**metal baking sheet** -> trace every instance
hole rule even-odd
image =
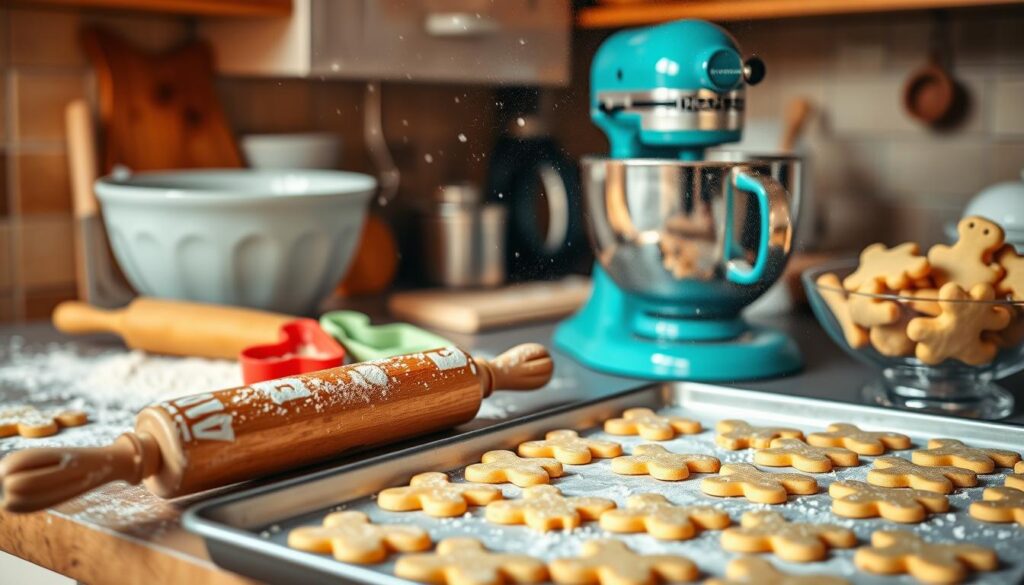
[[[644,440],[639,437],[612,437],[599,429],[602,422],[629,407],[644,406],[701,420],[705,432],[659,443],[674,451],[712,454],[727,462],[751,462],[753,451],[726,451],[715,446],[713,428],[718,419],[739,418],[755,424],[793,425],[807,432],[822,430],[830,422],[848,422],[872,429],[897,430],[911,436],[917,449],[932,437],[954,437],[973,445],[1019,450],[1024,449],[1024,428],[691,383],[650,385],[609,398],[558,408],[499,425],[352,464],[211,500],[189,509],[182,520],[187,529],[203,536],[214,561],[227,569],[272,583],[335,583],[342,581],[373,583],[407,583],[392,575],[395,557],[379,565],[359,566],[339,562],[330,557],[287,548],[287,532],[301,525],[318,525],[327,513],[342,509],[365,511],[375,522],[416,524],[427,529],[435,542],[450,536],[473,536],[495,550],[527,553],[546,560],[575,554],[584,540],[610,536],[590,521],[574,531],[539,533],[522,526],[501,526],[485,521],[482,508],[471,507],[466,516],[440,520],[418,512],[389,512],[377,508],[373,495],[386,487],[405,485],[414,473],[447,470],[454,480],[462,480],[461,469],[492,449],[515,449],[517,444],[558,428],[575,428],[586,436],[609,438],[622,443],[627,454]],[[974,575],[977,583],[1024,583],[1024,527],[976,521],[967,514],[968,503],[981,498],[983,487],[1001,485],[1007,470],[979,477],[981,485],[950,495],[951,512],[932,516],[921,524],[899,524],[880,519],[849,520],[831,514],[828,484],[839,479],[865,479],[873,457],[862,457],[862,465],[815,476],[822,490],[814,496],[793,496],[783,505],[753,504],[741,498],[715,498],[699,492],[700,473],[682,482],[664,482],[645,476],[620,476],[611,472],[608,459],[581,466],[565,465],[566,475],[551,482],[568,495],[601,495],[623,506],[629,494],[659,492],[676,504],[712,503],[727,511],[736,524],[744,511],[758,509],[780,510],[788,519],[839,524],[853,529],[864,545],[876,529],[909,529],[932,541],[963,541],[994,547],[1002,561],[999,571]],[[718,531],[708,531],[689,541],[659,541],[645,534],[613,535],[640,552],[681,553],[697,563],[705,576],[722,576],[726,563],[738,555],[721,550]],[[852,564],[853,550],[833,550],[824,562],[796,564],[769,557],[781,569],[798,573],[827,573],[841,575],[856,583],[911,583],[911,577],[880,577],[857,571]],[[501,484],[506,499],[518,497],[521,489],[509,484]],[[909,450],[894,453],[909,458]]]

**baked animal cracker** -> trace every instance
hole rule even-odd
[[[939,290],[936,288],[927,287],[929,288],[907,289],[900,291],[900,296],[914,299],[907,302],[907,305],[913,310],[929,316],[938,316],[941,312],[941,308],[938,302],[938,296]]]
[[[731,521],[729,515],[723,511],[709,506],[677,506],[670,503],[663,495],[651,493],[632,495],[628,498],[626,508],[618,508],[606,511],[600,516],[600,527],[607,531],[621,533],[631,533],[646,532],[656,538],[666,540],[684,540],[692,538],[701,530],[720,530],[729,526]]]
[[[485,516],[489,521],[500,524],[525,524],[537,531],[549,531],[555,529],[563,529],[570,530],[578,527],[583,520],[597,520],[603,512],[615,508],[615,503],[608,499],[596,497],[564,497],[558,488],[548,485],[539,485],[523,489],[522,499],[496,501],[488,504],[485,510]]]
[[[484,483],[500,483],[509,482],[521,487],[550,483],[550,478],[559,477],[563,474],[562,464],[554,459],[546,458],[539,458],[523,459],[510,451],[497,450],[484,453],[480,463],[470,465],[465,470],[465,477],[468,481]]]
[[[580,557],[556,559],[549,564],[549,570],[554,583],[577,585],[646,585],[663,582],[686,582],[695,580],[699,573],[696,565],[687,558],[676,555],[642,555],[634,553],[623,542],[616,540],[592,540],[583,544]]]
[[[659,441],[672,439],[678,434],[695,434],[702,431],[702,426],[698,421],[676,416],[662,416],[647,408],[633,408],[625,411],[621,418],[610,419],[604,423],[604,432],[615,435],[638,435],[645,439]]]
[[[797,429],[785,427],[761,426],[755,426],[741,420],[727,419],[718,422],[716,426],[716,435],[715,440],[717,445],[725,449],[736,450],[751,448],[759,449],[769,447],[772,440],[779,437],[803,439],[803,433]]]
[[[928,513],[946,512],[949,508],[948,498],[942,494],[923,490],[881,487],[854,480],[840,480],[829,485],[829,495],[833,498],[832,511],[837,515],[850,518],[862,518],[881,517],[888,520],[904,523],[916,523],[925,519]]]
[[[507,583],[528,584],[545,582],[549,578],[545,563],[526,555],[489,552],[478,540],[470,538],[449,538],[440,542],[435,553],[404,555],[399,558],[395,566],[395,575],[405,579],[442,585],[500,585]]]
[[[422,510],[428,515],[438,517],[447,517],[460,516],[466,512],[468,505],[480,506],[502,498],[502,492],[493,486],[468,483],[452,484],[444,473],[436,472],[428,472],[413,476],[408,486],[384,489],[378,494],[377,503],[380,508],[392,511]]]
[[[997,261],[1003,269],[1005,274],[1003,279],[997,283],[996,288],[998,293],[1002,295],[1008,295],[1013,299],[1017,301],[1024,301],[1024,257],[1017,254],[1015,248],[1011,245],[1005,245],[999,252],[996,257]]]
[[[887,449],[898,450],[910,448],[911,442],[909,437],[901,433],[889,432],[864,431],[855,425],[847,423],[831,423],[824,432],[810,433],[807,438],[807,443],[814,446],[825,447],[843,447],[851,450],[861,455],[880,455],[885,453]]]
[[[309,552],[332,554],[337,560],[350,563],[369,564],[383,561],[390,552],[415,552],[427,550],[431,545],[431,540],[426,531],[419,527],[408,525],[379,525],[371,524],[368,517],[363,513],[355,511],[333,512],[325,517],[322,526],[297,528],[288,533],[288,547]]]
[[[547,433],[544,440],[538,440],[525,442],[519,445],[518,450],[520,456],[534,458],[548,458],[552,457],[564,464],[572,464],[579,465],[589,463],[593,457],[604,458],[616,457],[622,454],[622,448],[619,443],[603,440],[581,438],[575,430],[556,430]]]
[[[750,556],[733,559],[727,566],[725,579],[714,578],[706,581],[704,585],[849,585],[849,581],[840,577],[818,574],[808,574],[792,575],[781,571],[765,559]]]
[[[873,468],[868,472],[867,482],[881,487],[900,488],[906,487],[945,494],[951,493],[954,487],[972,487],[978,484],[977,474],[971,470],[953,466],[935,466],[931,467],[919,465],[900,457],[887,456],[875,459]]]
[[[611,467],[613,472],[625,475],[644,475],[648,474],[657,479],[665,481],[678,481],[688,478],[691,472],[712,473],[719,471],[720,467],[720,460],[709,455],[672,453],[660,445],[652,444],[644,444],[636,447],[631,455],[618,457],[612,460]]]
[[[879,282],[892,291],[909,287],[915,280],[928,276],[931,269],[928,259],[920,255],[919,244],[908,242],[889,248],[880,243],[872,244],[862,251],[857,269],[843,280],[843,287],[854,292],[870,282]]]
[[[908,337],[906,331],[913,314],[905,308],[901,308],[899,317],[894,323],[873,326],[869,330],[869,340],[872,347],[882,355],[890,357],[906,357],[914,355],[917,343]]]
[[[901,312],[898,303],[878,297],[888,291],[880,281],[875,280],[864,284],[856,291],[850,294],[848,298],[849,312],[851,320],[862,327],[869,328],[880,325],[886,325],[891,324],[898,320]]]
[[[993,285],[1003,277],[1003,267],[994,262],[993,254],[1003,246],[1004,234],[1000,226],[986,219],[976,216],[969,216],[959,221],[957,228],[959,239],[953,246],[938,244],[930,249],[927,256],[932,268],[931,277],[941,288],[948,283],[954,283],[967,290],[980,284]]]
[[[987,522],[995,522],[999,523],[1014,522],[1024,526],[1024,491],[1008,487],[991,487],[984,490],[982,500],[972,502],[969,508],[969,512],[972,517]]]
[[[853,321],[850,312],[850,307],[847,293],[844,290],[842,284],[837,276],[831,273],[827,273],[820,276],[816,281],[820,295],[839,324],[847,343],[851,348],[858,349],[866,346],[869,342],[868,331]]]
[[[996,297],[992,286],[987,284],[977,284],[968,293],[955,283],[948,283],[939,290],[939,303],[943,313],[935,317],[919,317],[910,321],[907,330],[908,337],[918,343],[915,354],[918,359],[927,364],[938,364],[952,357],[970,365],[978,365],[990,362],[994,359],[998,350],[998,345],[984,336],[985,332],[1002,330],[1010,324],[1010,312],[1004,307],[989,303]],[[963,302],[968,300],[983,301],[979,302]]]
[[[64,411],[43,411],[31,406],[9,406],[0,408],[0,439],[16,435],[27,438],[39,438],[54,435],[62,428],[82,426],[88,422],[87,414],[81,411],[70,410]]]
[[[1013,469],[1014,473],[1008,474],[1004,482],[1004,486],[1024,491],[1024,462],[1018,462]]]
[[[920,581],[928,583],[958,583],[965,579],[970,571],[992,571],[999,567],[998,556],[990,549],[970,544],[954,543],[928,543],[915,534],[907,531],[877,531],[872,534],[871,545],[859,548],[854,555],[854,564],[861,570],[872,573],[891,575],[908,573]]]
[[[700,485],[701,491],[710,495],[724,497],[733,497],[742,496],[753,502],[771,504],[785,503],[789,494],[804,495],[818,493],[818,482],[812,477],[797,473],[776,473],[762,472],[752,465],[743,463],[724,464],[718,475],[704,478]]]
[[[754,453],[754,463],[764,466],[775,467],[784,467],[791,466],[801,471],[815,473],[821,473],[831,471],[833,466],[850,467],[859,465],[859,458],[857,453],[842,447],[818,447],[812,446],[798,439],[788,438],[778,438],[772,440],[770,448],[759,450]]]
[[[787,522],[781,513],[770,511],[750,511],[743,514],[740,526],[728,528],[722,533],[721,542],[723,549],[733,552],[753,553],[770,552],[784,560],[794,562],[809,562],[825,559],[829,548],[851,548],[857,544],[857,538],[851,530],[836,525],[795,522]]]
[[[1021,461],[1021,456],[1015,452],[1001,449],[981,448],[971,447],[956,439],[940,438],[928,440],[927,449],[914,451],[911,455],[913,463],[926,466],[954,466],[972,470],[980,474],[991,473],[997,466],[1008,468]]]

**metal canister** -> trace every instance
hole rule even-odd
[[[479,188],[467,182],[440,186],[430,208],[422,218],[424,268],[427,278],[434,284],[454,288],[499,286],[505,281],[505,257],[507,209],[504,205],[495,203],[483,204]]]

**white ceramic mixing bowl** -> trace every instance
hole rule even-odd
[[[123,178],[106,177],[97,181],[96,188],[113,251],[128,280],[142,295],[252,307],[294,314],[309,314],[344,275],[356,247],[376,180],[368,175],[336,171],[240,170],[143,172]]]

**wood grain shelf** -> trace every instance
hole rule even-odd
[[[577,13],[576,23],[579,28],[615,28],[651,24],[684,18],[697,18],[716,21],[759,20],[808,16],[966,7],[1024,4],[1021,0],[679,0],[670,2],[634,0],[621,0],[583,9]]]
[[[47,6],[92,9],[105,9],[156,12],[202,16],[285,16],[291,13],[292,0],[13,0],[11,4],[17,6]]]

